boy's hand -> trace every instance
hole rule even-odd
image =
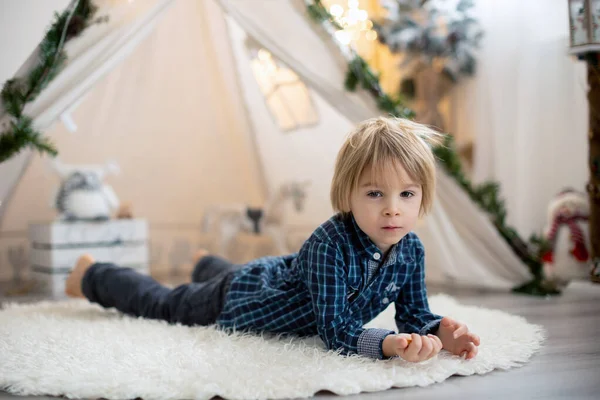
[[[463,356],[467,359],[472,359],[477,355],[480,342],[479,336],[469,331],[466,325],[449,317],[444,317],[441,322],[437,334],[443,344],[443,348],[456,355]]]
[[[414,362],[418,362],[427,360],[438,354],[442,347],[442,343],[438,337],[434,335],[421,336],[416,334],[396,334],[388,335],[384,340],[382,346],[384,356],[389,357],[398,356],[407,361]]]

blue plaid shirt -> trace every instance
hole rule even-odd
[[[425,334],[437,331],[441,317],[432,313],[428,305],[424,280],[424,248],[417,236],[411,232],[389,250],[387,258],[359,227],[352,216],[344,217],[337,214],[317,228],[297,253],[285,256],[260,258],[249,263],[234,275],[217,324],[225,329],[264,331],[305,335],[319,335],[329,349],[339,350],[341,354],[357,354],[378,359],[383,359],[382,342],[386,336],[396,332],[385,329],[362,328],[394,301],[396,310],[395,319],[399,332]]]

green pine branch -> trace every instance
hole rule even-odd
[[[60,72],[66,63],[67,57],[64,51],[64,44],[73,38],[79,36],[91,23],[107,21],[106,17],[93,21],[92,19],[97,9],[91,0],[80,0],[72,14],[69,9],[60,14],[56,13],[53,22],[40,43],[37,62],[26,76],[8,80],[3,86],[0,97],[5,110],[12,117],[10,125],[5,131],[0,132],[0,164],[26,149],[30,149],[53,156],[57,156],[57,151],[54,145],[39,132],[34,129],[30,118],[22,114],[27,103],[32,102]]]
[[[42,135],[32,127],[32,121],[29,117],[22,115],[18,120],[10,122],[10,128],[0,136],[0,163],[1,163],[16,155],[26,148],[49,154],[53,156],[57,155],[57,150],[47,138],[42,137]]]

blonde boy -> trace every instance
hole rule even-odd
[[[222,259],[199,251],[191,283],[170,289],[130,269],[95,262],[88,254],[81,257],[67,282],[66,294],[76,297],[84,297],[105,307],[115,307],[124,313],[190,325],[216,324],[225,329],[277,332],[304,335],[319,335],[329,349],[379,359],[398,356],[409,361],[423,361],[435,356],[442,348],[468,359],[477,355],[479,338],[460,322],[433,314],[429,309],[424,280],[424,247],[412,231],[419,217],[430,211],[435,193],[435,161],[429,145],[437,140],[438,135],[422,125],[406,120],[379,117],[363,122],[349,136],[338,154],[331,190],[331,201],[336,214],[316,229],[297,253],[285,256],[260,258],[245,265],[234,265]],[[395,318],[399,333],[383,329],[364,329],[365,325],[393,302],[396,309]]]

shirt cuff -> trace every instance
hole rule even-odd
[[[419,331],[419,335],[435,334],[435,333],[438,329],[441,322],[442,318],[438,318],[438,319],[433,320],[428,323]]]
[[[396,332],[385,329],[370,328],[365,330],[359,335],[357,346],[357,353],[362,356],[377,359],[383,359],[382,343],[387,336]]]

